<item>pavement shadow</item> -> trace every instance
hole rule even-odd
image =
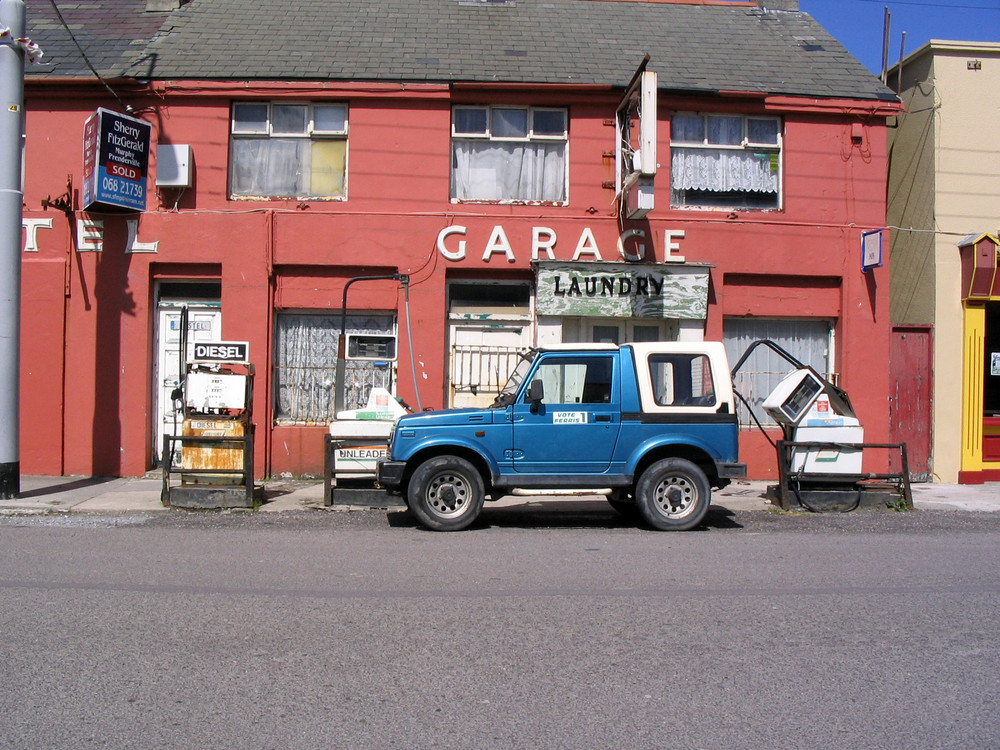
[[[73,478],[66,482],[64,477],[52,477],[46,479],[44,484],[30,489],[19,491],[18,499],[26,499],[70,492],[103,485],[118,481],[113,477],[83,477]]]
[[[509,528],[525,530],[536,529],[617,529],[628,528],[655,531],[636,514],[624,515],[610,508],[606,510],[584,509],[568,509],[564,507],[545,507],[545,503],[537,505],[490,507],[487,503],[480,516],[467,530],[480,530],[492,528]],[[705,520],[693,532],[711,529],[742,529],[743,525],[737,522],[735,513],[723,507],[711,506]],[[407,509],[389,509],[387,513],[387,522],[391,528],[410,528],[425,529]]]

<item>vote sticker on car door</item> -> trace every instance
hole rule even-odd
[[[552,418],[553,424],[581,424],[588,422],[588,416],[587,412],[575,411],[570,412],[552,412]]]

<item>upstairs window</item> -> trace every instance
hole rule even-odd
[[[270,102],[237,102],[232,105],[230,167],[230,193],[232,198],[289,198],[346,199],[346,173],[348,106],[341,103],[330,104]]]
[[[694,207],[728,209],[775,209],[781,206],[780,183],[781,126],[779,118],[732,115],[711,115],[680,113],[671,117],[671,206],[677,208]]]
[[[458,106],[453,109],[452,140],[451,198],[456,201],[526,202],[564,203],[567,199],[567,177],[568,117],[566,109],[528,107],[484,106]]]

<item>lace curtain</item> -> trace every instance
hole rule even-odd
[[[772,164],[772,154],[738,150],[702,148],[692,149],[673,146],[671,154],[671,181],[673,190],[699,190],[717,192],[747,192],[778,193],[778,171]]]
[[[334,390],[340,321],[339,315],[322,315],[282,313],[276,317],[275,346],[275,418],[299,422],[328,421],[334,417]],[[371,386],[392,388],[393,363],[380,368],[368,360],[347,360],[346,367],[345,409],[357,409],[366,404]],[[346,322],[346,333],[393,334],[393,320],[387,316],[349,316]]]
[[[291,197],[308,194],[308,172],[301,167],[309,162],[310,141],[302,139],[272,139],[233,139],[232,144],[231,190],[233,195],[256,196],[284,196]]]
[[[566,148],[563,142],[512,143],[489,141],[455,141],[453,145],[453,159],[452,178],[454,197],[460,200],[507,200],[561,202],[566,200]]]

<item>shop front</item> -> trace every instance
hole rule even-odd
[[[974,484],[1000,480],[1000,279],[997,275],[998,241],[992,234],[969,235],[959,243],[962,272],[962,300],[964,325],[963,348],[963,379],[962,460],[959,483]]]

